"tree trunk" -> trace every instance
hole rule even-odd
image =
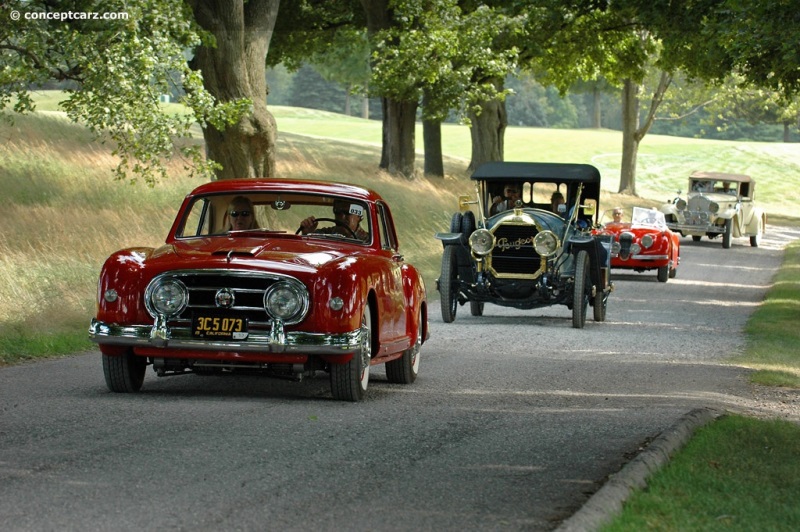
[[[593,88],[593,94],[592,92],[593,101],[592,127],[599,130],[602,126],[601,116],[601,93],[596,82]]]
[[[471,161],[467,170],[472,171],[485,162],[504,160],[504,134],[507,124],[507,115],[504,101],[494,100],[482,103],[480,113],[469,112],[472,147]],[[502,90],[502,84],[498,87]]]
[[[673,78],[672,74],[662,71],[660,77],[659,82],[653,94],[644,125],[639,128],[639,98],[640,86],[628,78],[624,81],[623,90],[622,115],[623,129],[623,147],[619,193],[636,195],[635,179],[638,148],[641,141],[647,133],[655,120],[657,110],[663,102],[664,96],[670,85]]]
[[[417,103],[391,100],[383,98],[383,140],[382,155],[380,167],[386,169],[389,173],[409,177],[414,174],[416,153],[415,148],[415,135]]]
[[[418,105],[418,101],[401,101],[393,100],[383,97],[382,102],[383,115],[382,150],[380,168],[386,169],[389,173],[402,175],[407,177],[413,175],[415,167],[415,130],[416,112]],[[368,32],[370,36],[383,29],[389,28],[393,23],[389,0],[360,0],[366,15]]]
[[[444,177],[443,157],[442,148],[441,120],[435,119],[427,119],[423,117],[424,168],[424,174],[439,177]],[[426,90],[423,94],[423,107],[424,109],[428,101],[429,95]]]
[[[791,138],[791,123],[784,122],[783,125],[783,142],[785,143],[789,143]]]
[[[639,141],[637,134],[639,123],[639,85],[627,78],[623,83],[622,98],[622,110],[623,140],[619,193],[635,195],[635,175]]]
[[[267,109],[266,58],[279,7],[279,0],[255,0],[221,3],[211,0],[189,0],[189,4],[199,26],[214,35],[217,47],[200,46],[190,64],[192,68],[202,72],[205,88],[219,101],[223,103],[245,98],[253,101],[252,110],[236,123],[219,130],[209,123],[203,128],[208,158],[223,166],[217,173],[217,179],[240,177],[272,177],[275,173],[275,151],[277,128],[274,117]]]
[[[437,120],[423,120],[424,163],[424,174],[439,177],[444,177],[441,128],[441,122]]]
[[[345,105],[344,114],[349,117],[351,114],[351,84],[349,84],[346,88],[345,101]]]

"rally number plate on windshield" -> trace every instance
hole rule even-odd
[[[211,314],[195,314],[192,319],[192,337],[213,340],[217,339],[236,340],[242,340],[248,337],[247,326],[247,322],[245,318]]]

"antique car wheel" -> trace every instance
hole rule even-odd
[[[657,269],[657,280],[663,283],[667,282],[670,276],[669,265],[665,265]]]
[[[669,278],[675,278],[677,274],[677,268],[671,268],[669,271]]]
[[[702,237],[699,235],[692,235],[691,237],[694,242],[698,242],[700,241]]]
[[[450,228],[450,233],[459,233],[461,230],[461,225],[463,216],[461,212],[457,212],[453,214],[451,219]]]
[[[722,241],[722,246],[724,249],[728,249],[731,247],[732,231],[732,219],[725,220],[724,231]]]
[[[368,387],[372,346],[372,332],[371,315],[369,306],[366,302],[361,322],[361,344],[359,349],[346,364],[330,364],[330,383],[333,397],[338,400],[357,402],[363,398]]]
[[[441,307],[443,322],[450,323],[454,321],[457,311],[456,285],[457,281],[457,266],[456,247],[452,246],[445,246],[443,254],[441,275],[439,281],[439,289],[441,296]]]
[[[606,317],[607,303],[607,298],[605,293],[599,290],[594,297],[593,313],[593,317],[595,322],[600,322],[605,321]]]
[[[589,270],[589,259],[588,252],[582,250],[577,254],[575,262],[575,275],[573,293],[572,319],[574,328],[583,328],[585,324],[589,296],[586,288],[590,285]]]
[[[751,247],[757,247],[759,246],[763,230],[762,225],[763,224],[759,223],[758,231],[756,235],[754,235],[750,236],[750,243]]]
[[[341,227],[345,229],[350,233],[350,237],[354,239],[358,239],[356,233],[345,223],[339,220],[331,218],[316,218],[316,222],[331,222],[336,226]],[[300,234],[303,228],[301,225],[294,234]],[[313,233],[313,231],[310,232]]]
[[[476,227],[475,214],[471,211],[467,211],[463,213],[462,217],[460,230],[466,239],[469,239],[470,235],[475,231]]]
[[[147,362],[146,358],[134,355],[132,349],[128,349],[124,354],[116,356],[102,355],[103,367],[106,384],[109,390],[113,392],[124,393],[138,392],[142,387],[146,369]]]
[[[470,310],[472,316],[482,316],[484,308],[484,302],[470,301]]]
[[[417,324],[417,333],[415,342],[409,349],[405,350],[400,358],[388,362],[385,367],[387,379],[390,383],[406,384],[410,384],[414,382],[418,374],[420,361],[420,349],[422,342],[423,327],[422,314],[419,312]]]

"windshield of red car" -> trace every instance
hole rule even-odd
[[[262,233],[266,236],[297,233],[318,238],[342,238],[369,243],[371,231],[368,207],[364,202],[350,198],[298,193],[240,193],[198,196],[191,199],[182,214],[182,221],[175,234],[176,238],[251,236],[255,233]]]

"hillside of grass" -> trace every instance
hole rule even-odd
[[[130,246],[157,246],[163,241],[183,196],[201,182],[186,177],[179,159],[170,166],[170,178],[154,187],[112,180],[111,170],[116,163],[109,146],[94,140],[88,130],[67,120],[58,109],[58,94],[38,94],[39,112],[29,116],[15,116],[13,125],[0,122],[0,172],[5,200],[0,205],[4,231],[0,232],[0,363],[10,357],[33,357],[45,352],[68,352],[88,346],[85,329],[94,311],[97,276],[105,258],[115,250]],[[470,149],[468,128],[457,125],[443,126],[446,178],[418,176],[412,179],[391,177],[377,168],[380,155],[380,122],[305,109],[274,107],[279,130],[277,166],[278,176],[351,182],[375,189],[390,202],[398,227],[402,254],[422,271],[432,298],[438,297],[433,284],[440,268],[441,244],[432,235],[447,229],[459,195],[475,191],[466,172]],[[676,189],[683,188],[690,170],[703,169],[752,173],[758,181],[757,198],[770,215],[793,216],[799,199],[796,175],[800,174],[800,145],[726,142],[647,136],[639,158],[639,198],[617,195],[620,132],[509,128],[506,137],[507,160],[531,160],[593,163],[605,178],[600,210],[615,205],[656,205],[674,196]],[[420,153],[417,167],[424,166]]]

